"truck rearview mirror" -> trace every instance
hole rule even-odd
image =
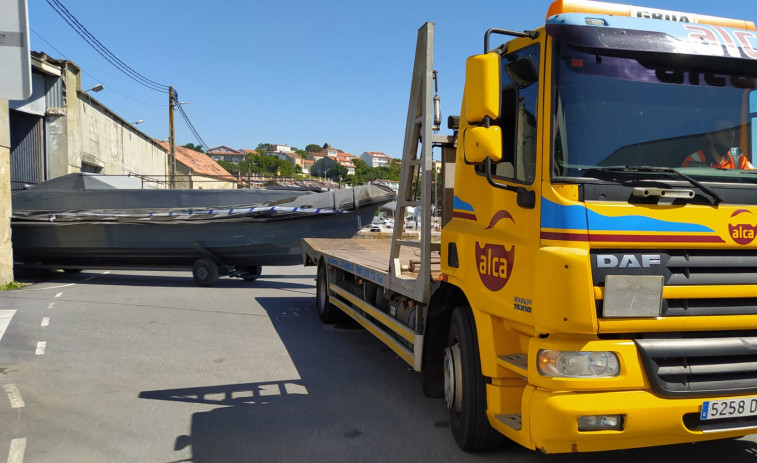
[[[495,53],[487,53],[487,54],[471,56],[466,60],[466,77],[464,91],[464,99],[466,103],[465,114],[466,120],[470,123],[478,123],[483,121],[487,116],[491,119],[497,119],[499,115],[500,101],[500,56]]]
[[[515,82],[518,87],[522,89],[527,87],[538,81],[538,72],[536,67],[530,57],[520,58],[505,65],[505,71],[513,82]]]
[[[493,162],[497,162],[501,160],[502,154],[502,132],[499,126],[492,126],[488,127],[472,127],[465,130],[464,137],[464,154],[466,162],[473,163],[481,163],[485,161],[487,157]]]

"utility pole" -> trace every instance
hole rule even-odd
[[[176,188],[176,166],[175,149],[174,126],[174,107],[175,103],[173,86],[169,86],[169,138],[170,176],[170,182],[171,188]]]

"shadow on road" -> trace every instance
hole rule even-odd
[[[703,461],[754,462],[757,457],[757,445],[748,440],[735,440],[622,451],[571,455],[543,455],[511,444],[495,452],[475,454],[460,452],[449,431],[449,421],[441,400],[425,398],[421,393],[420,378],[380,342],[354,324],[324,327],[317,318],[312,297],[257,298],[270,317],[300,376],[290,380],[144,391],[138,396],[143,399],[205,404],[217,408],[191,414],[190,434],[177,436],[173,445],[176,450],[191,448],[190,462],[200,463],[223,462],[347,462],[360,461],[377,462],[474,461],[616,463],[671,461]]]
[[[84,271],[77,273],[70,273],[59,271],[35,271],[26,270],[15,272],[16,281],[33,284],[41,282],[63,284],[71,283],[82,284],[175,288],[186,287],[196,287],[191,270],[180,271],[183,275],[172,274],[156,271],[144,271],[144,273],[121,272],[107,273],[101,270],[95,271]],[[264,270],[262,275],[255,281],[246,281],[239,278],[221,276],[214,287],[223,288],[253,288],[270,289],[295,288],[312,288],[316,275],[290,275],[266,274]],[[293,283],[291,279],[301,279],[304,283]]]

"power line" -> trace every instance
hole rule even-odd
[[[177,107],[179,112],[190,130],[205,150],[206,152],[210,151],[208,147],[193,125],[188,116],[179,102],[178,96],[178,92],[174,89],[174,101],[176,102],[175,106]]]
[[[76,17],[58,0],[45,0],[50,6],[76,33],[107,61],[123,73],[140,84],[152,90],[160,92],[168,92],[170,87],[156,82],[139,73],[125,63],[114,54],[106,47],[80,23]],[[178,102],[178,93],[174,90],[174,97],[175,105],[190,130],[207,152],[209,149],[184,110]]]
[[[105,82],[88,72],[82,68],[81,71],[93,79],[97,82],[105,84],[108,89],[126,98],[139,103],[152,106],[159,106],[164,107],[168,105],[164,104],[160,104],[150,103],[136,99],[119,91],[106,82]],[[66,55],[53,45],[34,29],[30,27],[30,30],[40,39],[59,54],[63,58],[67,60],[72,61],[71,59],[66,56]]]
[[[59,0],[45,0],[51,7],[73,30],[99,54],[116,68],[129,77],[144,86],[155,91],[161,92],[165,92],[169,89],[167,85],[160,84],[142,75],[126,64],[114,54],[96,38],[77,20],[75,16],[68,11],[65,6],[61,4]]]

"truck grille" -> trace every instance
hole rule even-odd
[[[757,285],[757,251],[726,251],[646,250],[642,252],[629,252],[629,250],[591,250],[594,286],[604,286],[606,275],[658,275],[663,276],[665,286],[694,286]],[[662,304],[662,315],[666,317],[720,315],[738,315],[757,314],[757,298],[724,298],[712,299],[682,298],[680,299],[663,299]],[[599,317],[602,313],[602,301],[597,301]]]
[[[757,392],[757,332],[747,336],[734,336],[711,338],[696,337],[696,334],[688,334],[681,338],[654,338],[636,339],[635,342],[640,353],[649,380],[653,390],[661,396],[713,396],[752,393]]]

